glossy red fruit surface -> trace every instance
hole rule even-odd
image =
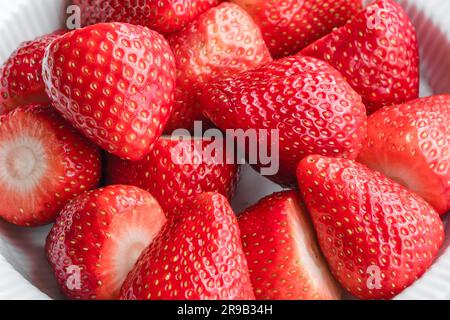
[[[419,52],[416,32],[409,18],[400,5],[391,0],[376,0],[347,24],[309,46],[300,52],[303,55],[309,55],[326,61],[339,70],[352,86],[363,98],[364,103],[370,113],[386,105],[396,104],[417,98],[419,93]]]
[[[134,162],[122,160],[114,156],[108,155],[106,174],[107,183],[134,185],[150,192],[159,202],[163,209],[169,217],[177,214],[181,208],[187,204],[192,196],[206,192],[216,192],[232,198],[239,175],[239,166],[227,163],[225,142],[198,138],[187,138],[181,141],[171,137],[161,137],[150,154],[140,161]]]
[[[175,56],[177,67],[177,82],[175,96],[174,112],[166,128],[167,134],[178,128],[186,128],[192,131],[194,120],[204,120],[198,101],[202,85],[211,81],[223,78],[255,68],[272,59],[258,27],[247,13],[237,5],[229,3],[224,3],[203,14],[188,27],[178,33],[171,35],[168,39]]]
[[[278,1],[256,0],[233,0],[231,1],[241,6],[250,14],[261,29],[265,40],[273,57],[278,58],[295,54],[308,45],[333,31],[334,28],[342,26],[362,9],[362,5],[361,0],[296,0]]]
[[[100,300],[118,298],[121,286],[128,273],[132,269],[140,254],[152,241],[166,222],[165,215],[156,200],[147,192],[135,187],[116,185],[92,191],[83,194],[71,201],[61,212],[47,239],[46,248],[48,258],[61,290],[68,298],[85,300],[92,299]]]
[[[0,116],[0,217],[11,223],[21,226],[36,226],[45,224],[53,221],[66,202],[83,192],[97,187],[100,179],[101,171],[100,150],[93,144],[82,136],[51,107],[36,105],[29,105],[18,108],[6,115]]]
[[[47,92],[51,98],[53,104],[63,116],[85,135],[103,149],[124,159],[139,160],[149,153],[155,142],[161,135],[172,111],[175,70],[173,55],[167,42],[160,34],[143,27],[120,23],[99,24],[70,32],[59,38],[48,47],[43,65],[43,73]]]
[[[299,165],[297,174],[302,195],[313,220],[321,248],[334,275],[345,289],[361,299],[391,299],[401,292],[423,275],[433,262],[445,238],[443,224],[439,216],[428,203],[402,186],[365,166],[354,161],[316,156],[310,156],[302,161]]]
[[[247,263],[242,248],[237,220],[226,198],[220,194],[212,193],[204,193],[195,197],[184,207],[183,214],[180,219],[172,219],[155,240],[144,252],[122,287],[121,298],[131,300],[244,300],[255,299],[249,277]]]
[[[328,268],[327,264],[320,251],[312,224],[304,207],[295,191],[285,191],[268,196],[255,205],[249,208],[239,215],[239,223],[244,250],[248,262],[250,275],[256,298],[260,300],[324,300],[339,299],[341,295],[340,289],[333,278]]]
[[[199,15],[210,8],[219,4],[221,0],[119,0],[73,0],[74,4],[79,6],[81,10],[82,25],[85,26],[105,22],[124,22],[132,24],[145,26],[151,29],[165,34],[175,32],[186,26]]]
[[[42,78],[42,62],[46,47],[63,32],[57,32],[52,34],[42,36],[30,41],[24,42],[15,50],[4,64],[0,68],[0,115],[9,112],[17,107],[29,104],[36,104],[41,103],[45,104],[51,102],[45,92],[45,87]]]
[[[359,157],[359,161],[391,178],[422,197],[426,200],[441,214],[447,213],[450,208],[450,130],[448,124],[450,120],[450,95],[442,95],[418,99],[400,105],[385,107],[369,117],[368,124],[368,138]]]
[[[307,155],[316,154],[354,159],[358,156],[363,140],[366,136],[366,110],[359,96],[336,70],[326,63],[310,57],[293,56],[269,63],[257,69],[248,71],[227,79],[211,83],[205,86],[202,97],[202,108],[206,116],[222,130],[230,129],[247,131],[250,136],[255,138],[261,147],[265,141],[274,160],[279,160],[279,169],[277,174],[267,177],[277,182],[288,185],[295,185],[295,172],[298,162]],[[270,140],[261,129],[265,129],[270,133],[277,133],[279,138]],[[260,168],[261,164],[251,163]],[[253,153],[247,155],[255,157]]]

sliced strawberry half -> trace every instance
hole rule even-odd
[[[0,68],[0,115],[8,112],[19,106],[34,103],[48,103],[50,100],[45,91],[45,87],[42,78],[42,63],[46,47],[54,40],[64,32],[59,31],[52,34],[39,37],[31,41],[22,43],[19,47]]]
[[[157,201],[147,192],[136,187],[117,185],[87,192],[79,196],[69,203],[61,212],[47,239],[46,248],[48,257],[62,291],[70,299],[114,299],[118,297],[120,288],[128,273],[132,269],[140,254],[152,241],[166,222],[165,216]]]
[[[264,39],[268,46],[273,57],[278,58],[291,55],[296,53],[306,46],[333,31],[334,28],[342,26],[351,18],[362,9],[362,0],[301,0],[279,1],[255,0],[231,0],[249,12],[252,17],[261,29]]]
[[[168,216],[173,216],[188,202],[190,197],[205,192],[216,192],[232,198],[239,175],[239,166],[227,160],[233,160],[227,155],[225,141],[220,139],[187,138],[179,139],[163,136],[156,143],[152,152],[142,160],[136,162],[126,161],[111,155],[107,155],[106,179],[109,184],[123,184],[134,185],[148,191],[157,199]]]
[[[198,101],[201,91],[202,85],[213,80],[224,78],[259,66],[272,60],[260,30],[251,17],[242,8],[235,4],[225,2],[209,10],[200,16],[186,28],[168,37],[169,43],[174,53],[177,69],[174,110],[169,122],[166,127],[166,132],[170,133],[179,128],[193,129],[194,121],[204,119]]]
[[[61,118],[53,108],[39,105],[32,105],[18,108],[6,115],[0,116],[0,217],[12,223],[23,226],[34,226],[44,224],[53,220],[60,209],[71,199],[87,190],[97,187],[100,177],[100,152],[98,148],[81,135],[67,122]]]
[[[376,0],[344,26],[334,31],[301,51],[300,54],[312,56],[323,60],[329,63],[339,71],[362,97],[369,114],[384,106],[401,103],[418,97],[419,91],[419,51],[416,32],[408,16],[400,5],[392,0]]]
[[[312,224],[303,205],[299,200],[296,191],[287,191],[268,196],[239,216],[239,223],[243,245],[249,267],[250,275],[256,298],[260,300],[284,300],[339,299],[341,291],[330,273],[327,264],[320,251]]]
[[[362,299],[391,299],[404,290],[425,273],[436,258],[445,236],[443,223],[436,211],[425,201],[399,184],[366,166],[350,160],[315,156],[310,156],[300,162],[297,173],[301,192],[308,210],[311,215],[317,233],[320,246],[334,275],[344,288],[354,295]]]
[[[130,272],[121,290],[121,298],[129,300],[242,300],[255,299],[249,277],[247,263],[242,248],[238,224],[234,213],[227,199],[222,195],[215,193],[204,193],[194,197],[187,203],[178,219],[172,219],[161,232],[151,245],[143,252],[132,272]]]
[[[450,130],[448,124],[450,120],[450,95],[442,95],[418,99],[401,105],[385,107],[369,117],[368,124],[368,138],[359,157],[359,161],[391,178],[427,200],[440,214],[446,214],[450,209]]]

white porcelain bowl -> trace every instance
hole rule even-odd
[[[15,227],[0,221],[0,299],[57,299],[62,298],[46,260],[44,250],[44,242],[50,226],[34,229],[26,229]],[[445,92],[450,93],[450,17],[445,16],[450,12],[450,0],[397,0],[403,4],[416,24],[422,47],[423,74],[425,78],[422,82],[422,96]],[[21,42],[58,29],[64,25],[67,0],[0,0],[0,65]],[[447,226],[447,239],[439,257],[431,269],[412,286],[399,295],[397,299],[450,299],[450,226]],[[259,175],[246,166],[236,197],[233,202],[234,208],[238,213],[264,196],[282,189]]]

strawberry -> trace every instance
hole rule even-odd
[[[361,0],[300,0],[278,1],[256,0],[231,0],[246,9],[261,29],[265,40],[274,58],[279,58],[286,56],[293,55],[308,45],[331,32],[333,28],[342,26],[350,19],[362,9]]]
[[[357,297],[364,299],[390,299],[410,285],[428,269],[435,258],[444,238],[443,224],[439,216],[429,204],[400,185],[363,165],[350,160],[330,158],[319,156],[310,156],[300,162],[297,173],[303,198],[311,215],[318,235],[319,243],[333,273],[345,289]]]
[[[378,111],[369,117],[368,126],[368,139],[359,157],[359,161],[391,178],[421,196],[431,204],[439,214],[446,214],[450,209],[450,130],[448,126],[450,122],[450,95],[443,95],[414,100],[404,104],[386,107]]]
[[[224,3],[203,14],[188,27],[178,33],[171,35],[168,40],[173,50],[177,67],[177,84],[175,94],[175,101],[174,112],[165,131],[169,133],[178,128],[192,129],[195,120],[202,120],[203,118],[198,102],[198,98],[203,84],[213,80],[230,76],[259,66],[264,63],[271,61],[271,58],[260,31],[249,15],[237,5],[229,3]]]
[[[204,139],[192,139],[184,138],[182,141],[163,136],[156,144],[152,152],[141,161],[133,162],[122,160],[114,156],[109,155],[107,160],[106,179],[110,184],[123,184],[134,185],[150,192],[158,201],[168,216],[174,215],[185,205],[187,200],[194,195],[206,192],[217,192],[229,197],[233,194],[238,177],[238,166],[226,161],[226,157],[219,155],[224,150],[224,141],[215,141]]]
[[[400,103],[419,97],[419,55],[417,39],[415,30],[410,20],[399,4],[391,0],[377,0],[344,26],[307,47],[300,54],[316,57],[329,63],[342,73],[353,87],[362,96],[370,114],[383,106]]]
[[[47,239],[46,246],[47,255],[62,292],[70,299],[114,299],[118,298],[121,285],[141,253],[153,240],[166,222],[165,215],[156,200],[147,192],[135,187],[116,185],[84,193],[69,203],[61,212]]]
[[[51,102],[45,92],[45,87],[42,78],[42,62],[46,47],[63,32],[57,32],[55,33],[39,37],[31,41],[22,43],[19,47],[0,68],[0,115],[8,112],[20,106],[30,104],[45,104]]]
[[[14,224],[22,226],[37,226],[51,222],[66,203],[70,199],[87,190],[94,188],[98,185],[100,177],[100,153],[97,147],[81,136],[71,125],[61,118],[53,108],[39,105],[29,105],[17,108],[8,114],[0,116],[0,217]]]
[[[271,150],[272,155],[280,157],[280,169],[277,175],[269,177],[275,181],[287,185],[295,184],[295,172],[298,162],[304,157],[311,154],[318,154],[355,159],[360,151],[366,132],[366,111],[360,97],[348,84],[339,73],[326,63],[310,57],[293,56],[278,60],[242,74],[206,85],[202,95],[202,107],[205,115],[221,129],[231,129],[254,130],[265,129],[279,131],[279,141],[272,141],[279,150]],[[260,143],[265,137],[258,131],[257,139]]]
[[[219,4],[221,0],[124,0],[73,0],[74,4],[80,7],[82,14],[82,24],[85,26],[102,22],[125,22],[137,25],[141,25],[165,34],[175,32],[183,28],[196,18],[196,17],[210,8]]]
[[[312,224],[303,205],[299,200],[296,191],[287,191],[274,194],[265,198],[239,216],[239,223],[244,250],[249,266],[250,275],[256,298],[260,300],[295,300],[340,299],[340,290],[336,284],[319,249]]]
[[[129,274],[121,290],[121,298],[128,300],[243,300],[255,299],[248,273],[248,268],[242,248],[237,220],[226,198],[218,193],[203,193],[192,198],[183,210],[183,214],[177,219],[171,219],[151,245],[143,252],[134,268]]]
[[[155,141],[159,138],[172,111],[173,93],[175,78],[175,64],[169,45],[161,35],[144,27],[118,23],[99,24],[70,32],[54,41],[47,49],[43,65],[43,73],[47,91],[54,105],[67,120],[94,142],[107,151],[125,159],[139,160],[149,153]]]

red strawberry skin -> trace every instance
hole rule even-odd
[[[347,24],[301,51],[302,55],[312,56],[328,62],[344,75],[355,90],[362,96],[370,114],[385,105],[397,104],[417,98],[419,93],[419,53],[416,32],[410,20],[400,5],[391,0],[378,0],[374,2]]]
[[[292,56],[269,63],[257,69],[246,72],[227,79],[205,85],[202,97],[202,108],[205,115],[222,130],[229,129],[260,129],[279,130],[279,145],[280,169],[277,175],[268,178],[285,185],[295,185],[295,173],[298,162],[307,155],[316,154],[354,159],[358,156],[363,140],[366,135],[366,111],[360,97],[349,85],[340,74],[326,63],[310,57]],[[259,140],[266,138],[258,135]]]
[[[177,79],[174,112],[165,131],[169,133],[178,128],[193,129],[194,120],[204,120],[198,101],[202,85],[213,80],[227,77],[259,66],[272,60],[259,28],[245,11],[237,5],[229,3],[222,4],[206,12],[185,29],[175,34],[171,35],[168,39],[175,57],[177,68]]]
[[[136,187],[117,185],[87,192],[74,199],[63,209],[47,238],[46,247],[47,256],[62,292],[70,299],[85,300],[101,300],[118,298],[121,285],[141,253],[153,240],[166,222],[165,215],[156,200],[148,193]],[[70,273],[74,267],[79,271],[78,279],[74,278],[76,274]]]
[[[331,32],[334,28],[342,26],[362,9],[362,5],[361,0],[294,0],[282,1],[250,0],[233,0],[232,2],[236,3],[247,10],[261,29],[265,40],[273,57],[278,58],[295,54],[303,48]]]
[[[450,130],[447,125],[450,121],[450,95],[442,95],[418,99],[404,104],[386,107],[381,109],[369,117],[368,124],[368,138],[359,157],[359,161],[391,178],[422,197],[430,203],[439,214],[446,214],[450,209]]]
[[[149,153],[154,143],[162,133],[172,111],[173,93],[175,78],[175,64],[169,45],[161,35],[144,27],[118,23],[99,24],[70,32],[53,42],[47,49],[43,67],[44,80],[47,92],[58,111],[78,129],[103,149],[122,158],[130,160],[139,160]]]
[[[123,160],[108,154],[106,172],[106,181],[111,184],[126,184],[136,186],[148,191],[157,199],[168,216],[176,215],[192,196],[206,192],[216,192],[231,198],[234,192],[239,176],[239,166],[232,164],[226,164],[226,158],[215,159],[213,153],[210,157],[208,150],[220,143],[220,148],[217,152],[224,150],[224,142],[199,139],[187,139],[182,141],[162,136],[156,143],[153,151],[141,161],[133,162]],[[191,152],[184,161],[173,159],[173,155],[181,155],[184,150]]]
[[[115,0],[73,0],[74,4],[80,6],[82,14],[82,25],[86,26],[103,22],[124,22],[132,24],[145,26],[160,33],[166,34],[175,32],[186,26],[200,14],[219,4],[220,0],[153,0],[123,0],[119,1]]]
[[[45,87],[42,78],[42,62],[46,47],[63,32],[57,32],[52,34],[42,36],[30,41],[22,43],[19,47],[0,68],[0,115],[8,112],[20,106],[30,104],[49,103],[49,99],[45,92]]]
[[[226,198],[218,193],[204,193],[194,197],[183,210],[183,215],[178,219],[172,219],[161,232],[157,238],[142,254],[134,269],[129,274],[121,290],[121,299],[130,300],[253,300],[254,296],[248,272],[247,263],[243,252],[237,220]]]
[[[299,186],[308,209],[311,215],[317,232],[320,245],[333,273],[345,289],[361,299],[390,299],[397,295],[422,275],[430,266],[435,258],[444,238],[443,224],[438,214],[421,198],[410,192],[400,185],[363,165],[349,160],[328,158],[319,156],[310,156],[300,163],[298,169]]]
[[[39,105],[29,105],[17,108],[8,114],[0,116],[0,217],[9,222],[21,226],[39,226],[53,221],[66,202],[85,191],[98,187],[101,171],[100,150],[93,144],[82,136],[51,107]]]
[[[307,213],[296,192],[292,191],[286,191],[273,194],[263,199],[257,204],[248,209],[239,216],[239,223],[244,250],[249,266],[249,270],[256,298],[260,300],[327,300],[340,298],[340,290],[335,282],[319,249],[312,225]]]

